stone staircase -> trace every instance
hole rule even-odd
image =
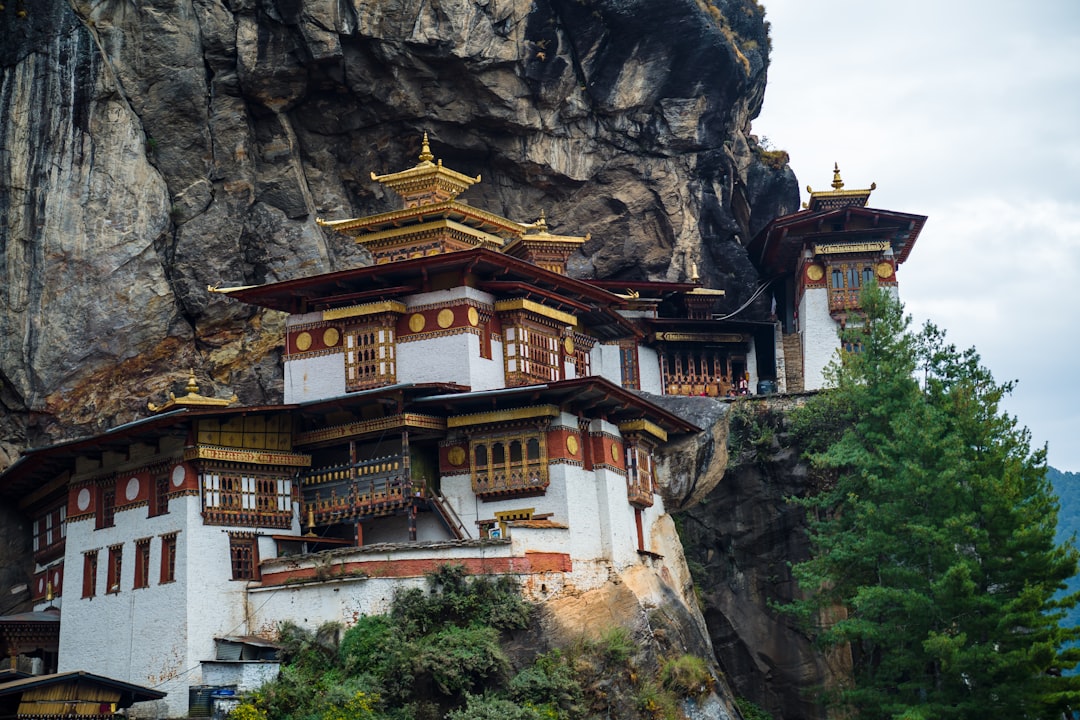
[[[783,344],[786,387],[787,393],[804,391],[803,362],[800,338],[797,332],[783,335]]]

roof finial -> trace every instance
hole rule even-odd
[[[422,150],[419,156],[419,160],[422,162],[431,162],[434,158],[429,145],[428,134],[424,131],[422,143]]]
[[[692,262],[691,267],[691,272],[690,281],[696,283],[700,283],[700,278],[696,262]]]
[[[189,378],[185,389],[188,394],[197,394],[199,390],[199,386],[198,386],[193,368],[190,371]]]
[[[839,190],[843,188],[844,184],[841,178],[838,163],[834,162],[834,175],[832,183],[833,190]]]

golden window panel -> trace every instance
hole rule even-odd
[[[482,498],[504,495],[529,494],[543,493],[549,484],[546,434],[538,429],[524,429],[514,434],[476,437],[470,440],[470,465],[473,491]]]

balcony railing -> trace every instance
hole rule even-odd
[[[628,481],[628,500],[631,505],[640,508],[644,508],[651,507],[654,503],[653,494],[650,482],[646,482]]]
[[[829,294],[829,308],[830,312],[849,310],[859,308],[859,299],[860,291],[857,289],[830,289]]]
[[[473,490],[479,497],[488,497],[502,495],[531,494],[545,491],[549,483],[546,463],[537,463],[526,466],[512,467],[508,470],[477,470],[473,479]]]
[[[325,525],[344,521],[391,514],[407,507],[417,498],[426,497],[423,481],[414,481],[404,470],[401,456],[393,456],[352,464],[315,468],[303,475],[301,479],[305,522],[309,508],[317,525]]]

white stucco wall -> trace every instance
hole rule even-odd
[[[802,340],[804,389],[809,390],[819,389],[825,386],[824,370],[834,357],[839,346],[838,326],[829,313],[828,306],[828,291],[824,288],[810,288],[805,291],[799,306],[800,334]]]
[[[284,363],[284,402],[289,404],[340,396],[346,393],[344,357],[342,353],[332,353],[328,355],[300,357],[286,359]]]
[[[664,394],[659,357],[654,348],[639,345],[639,367],[640,389],[645,392],[660,394]]]
[[[491,294],[478,289],[466,286],[459,286],[449,289],[426,292],[407,296],[402,299],[409,311],[414,311],[419,307],[465,299],[469,299],[488,306],[494,306],[495,296]]]
[[[493,341],[491,359],[482,358],[480,354],[480,338],[474,333],[463,332],[458,334],[397,343],[397,380],[404,383],[451,382],[464,385],[478,391],[505,387],[505,379],[502,350],[502,345]]]
[[[601,344],[597,343],[590,352],[590,367],[593,374],[600,376],[619,386],[622,382],[620,350],[617,344]]]

